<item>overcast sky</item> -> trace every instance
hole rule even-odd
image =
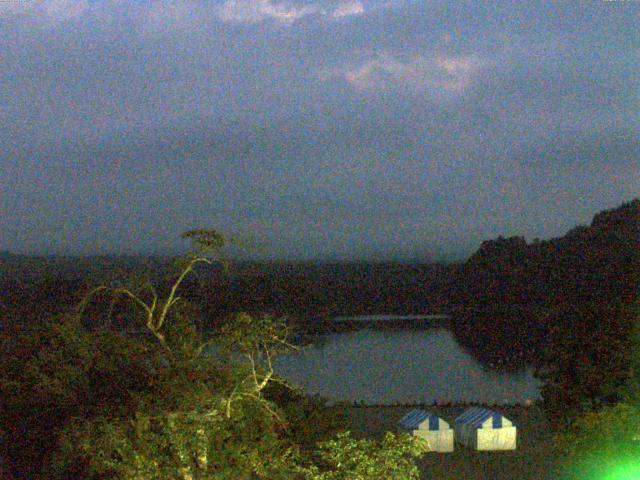
[[[21,0],[0,2],[0,248],[22,253],[106,253],[169,252],[182,244],[176,238],[186,229],[207,226],[254,237],[266,255],[279,258],[458,257],[472,253],[485,238],[523,234],[528,240],[558,236],[579,223],[588,223],[594,214],[640,195],[640,1],[523,2],[364,0],[229,0],[223,1]]]

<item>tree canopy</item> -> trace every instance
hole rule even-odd
[[[20,478],[83,479],[113,478],[146,480],[172,478],[183,480],[228,479],[288,479],[389,478],[416,479],[417,471],[414,460],[426,447],[415,439],[390,434],[381,441],[352,438],[347,432],[334,436],[340,429],[334,413],[320,400],[303,396],[275,373],[272,360],[281,352],[297,348],[289,340],[290,325],[283,319],[239,313],[229,318],[213,331],[197,329],[198,308],[180,296],[180,286],[198,264],[209,264],[220,257],[227,240],[215,230],[194,230],[184,235],[194,241],[194,252],[177,262],[178,269],[169,284],[158,286],[149,281],[91,288],[76,310],[52,318],[32,329],[3,331],[0,346],[0,396],[5,399],[0,410],[0,428],[4,461],[12,467],[10,473]],[[108,318],[116,301],[130,304],[127,311],[133,330],[112,329],[110,322],[88,328],[83,319],[87,312],[104,309]],[[349,451],[349,461],[340,460]]]

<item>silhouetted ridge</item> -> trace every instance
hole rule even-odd
[[[481,246],[457,272],[451,291],[452,310],[455,318],[455,333],[460,341],[491,363],[507,362],[511,365],[521,365],[527,362],[539,363],[553,322],[558,320],[557,312],[587,304],[629,305],[636,300],[640,283],[640,199],[636,199],[617,208],[596,213],[590,226],[577,226],[561,237],[529,244],[522,237],[500,238],[483,242]]]

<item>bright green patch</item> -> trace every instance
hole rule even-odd
[[[640,457],[627,455],[619,456],[612,455],[608,457],[602,456],[593,457],[588,461],[578,462],[571,467],[567,473],[566,479],[587,480],[640,480]]]
[[[635,458],[634,460],[624,461],[614,467],[607,472],[602,478],[602,480],[635,480],[640,479],[640,460]]]

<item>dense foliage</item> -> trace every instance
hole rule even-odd
[[[276,375],[271,364],[277,353],[296,348],[288,342],[289,325],[279,318],[235,314],[214,332],[204,333],[198,326],[198,308],[179,297],[179,287],[198,264],[210,264],[225,240],[215,231],[200,230],[187,233],[197,246],[195,253],[179,262],[179,270],[163,289],[149,282],[97,287],[85,295],[78,310],[25,325],[13,318],[2,330],[0,341],[0,434],[3,476],[34,479],[220,479],[361,478],[362,472],[408,479],[416,477],[415,459],[425,447],[408,437],[390,435],[381,442],[353,439],[345,433],[332,441],[340,420],[318,399],[309,398],[292,389]],[[115,312],[128,318],[129,328],[115,328],[111,317]],[[332,463],[347,446],[351,455],[349,463]]]
[[[321,443],[315,455],[317,462],[298,469],[310,480],[386,480],[392,478],[398,480],[415,480],[419,478],[419,471],[413,460],[424,452],[427,447],[423,442],[415,440],[411,441],[405,436],[397,437],[389,432],[380,440],[365,439],[359,440],[353,439],[348,432],[338,434],[336,438]]]
[[[576,307],[552,312],[559,317],[550,319],[551,325],[544,366],[538,370],[538,377],[543,381],[541,392],[544,401],[542,406],[551,424],[560,427],[566,427],[574,418],[582,413],[595,411],[623,400],[623,390],[633,378],[634,345],[632,332],[637,328],[638,317],[633,305],[597,303],[586,303]]]
[[[555,445],[560,460],[558,477],[569,480],[615,480],[640,478],[640,373],[640,304],[628,309],[625,314],[631,323],[632,334],[625,337],[624,352],[620,352],[620,358],[628,359],[629,363],[619,370],[628,374],[625,378],[618,377],[613,379],[603,378],[590,365],[584,368],[592,370],[591,375],[598,376],[599,382],[592,378],[591,385],[601,392],[607,391],[610,395],[608,402],[592,402],[581,405],[580,414],[571,416],[571,421],[561,430],[557,430]],[[572,408],[572,401],[589,395],[571,392],[564,397],[565,405],[558,395],[551,398],[558,398],[557,408]],[[610,331],[605,331],[598,334],[594,340],[604,342],[603,349],[621,347],[610,343],[616,336]],[[572,385],[574,389],[581,388],[586,383],[574,380],[565,384]],[[559,365],[567,362],[558,361]]]
[[[555,443],[559,460],[558,477],[564,480],[600,480],[609,478],[612,480],[640,478],[640,409],[636,406],[625,403],[621,403],[587,413],[575,420],[569,430],[559,433]]]
[[[544,405],[550,419],[559,425],[569,423],[575,416],[592,408],[613,404],[619,400],[618,390],[632,374],[629,342],[634,328],[632,308],[640,289],[640,198],[614,209],[597,214],[589,227],[577,227],[560,238],[527,244],[522,237],[505,238],[484,242],[480,248],[460,269],[451,289],[455,315],[454,330],[459,341],[471,348],[489,363],[519,367],[530,362],[539,367],[539,373],[544,383],[543,392]]]

